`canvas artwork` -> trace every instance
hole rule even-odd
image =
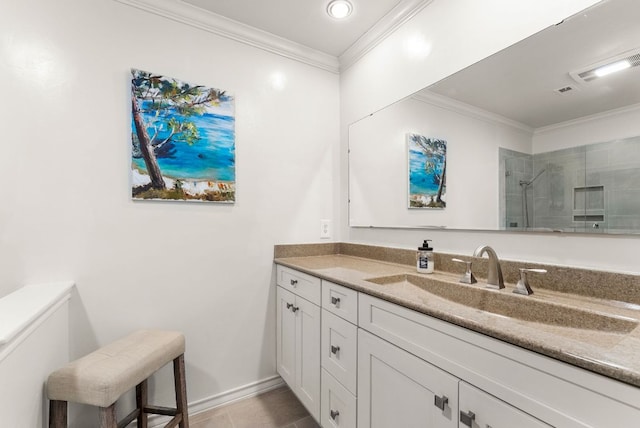
[[[446,207],[446,176],[447,142],[441,139],[431,138],[416,134],[407,134],[408,156],[409,208],[432,208],[441,209]]]
[[[233,203],[235,199],[235,124],[234,97],[221,90],[200,85],[193,85],[177,79],[139,70],[131,69],[132,111],[131,131],[132,145],[131,181],[133,198],[143,200],[188,200]]]

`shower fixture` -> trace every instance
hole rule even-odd
[[[531,180],[520,180],[519,183],[522,189],[522,200],[523,210],[524,224],[524,228],[531,228],[528,209],[528,205],[527,190],[538,178],[541,174],[545,172],[547,168],[545,167],[540,170]]]

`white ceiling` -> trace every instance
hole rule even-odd
[[[600,62],[632,49],[640,48],[640,0],[611,0],[602,3],[555,26],[547,29],[435,84],[429,90],[527,125],[534,129],[640,103],[640,66],[586,83],[579,84],[568,73]],[[577,89],[561,96],[553,91],[569,84]]]
[[[350,0],[353,5],[353,13],[347,19],[340,21],[330,18],[325,11],[330,0],[183,0],[184,2],[281,37],[337,57],[343,53],[375,24],[401,4],[404,0]]]

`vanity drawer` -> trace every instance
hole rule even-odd
[[[345,387],[351,392],[355,394],[357,381],[357,327],[354,325],[331,313],[326,310],[322,310],[321,333],[321,365]]]
[[[322,280],[322,307],[336,315],[356,325],[358,321],[358,292],[352,289],[324,280]]]
[[[356,428],[356,422],[357,404],[355,396],[346,389],[336,380],[326,370],[322,369],[321,380],[321,411],[320,422],[322,427],[327,428]]]
[[[304,298],[317,305],[320,305],[321,289],[321,282],[319,278],[280,265],[276,265],[276,269],[277,277],[276,281],[278,285],[286,289],[299,296]]]

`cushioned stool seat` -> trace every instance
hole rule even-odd
[[[175,416],[166,427],[188,428],[188,422],[184,368],[185,339],[182,333],[169,331],[141,330],[101,348],[57,370],[50,375],[47,384],[47,391],[50,401],[50,419],[49,426],[53,428],[66,427],[67,402],[74,402],[100,407],[100,427],[109,428],[123,427],[137,419],[138,427],[147,428],[147,413]],[[175,409],[147,405],[147,380],[152,374],[173,360],[177,404]],[[115,404],[119,397],[136,386],[137,408],[118,424],[115,414]]]

